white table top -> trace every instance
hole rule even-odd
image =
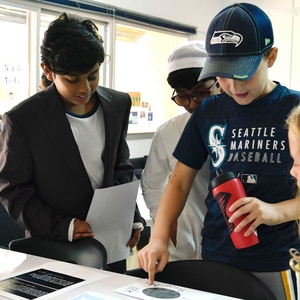
[[[115,289],[136,283],[142,279],[126,275],[106,271],[57,261],[12,251],[0,248],[0,281],[24,273],[41,268],[49,269],[53,268],[54,271],[65,274],[71,273],[72,276],[77,277],[87,278],[84,284],[78,287],[67,288],[51,294],[51,299],[59,300],[66,300],[77,296],[85,292],[97,292],[106,296],[106,299],[132,299],[134,298],[113,292]],[[235,299],[229,297],[212,295],[212,300],[231,299]],[[0,289],[0,299],[8,299],[1,296],[3,293]],[[201,291],[199,291],[199,300],[201,297]],[[13,294],[11,299],[15,299]]]

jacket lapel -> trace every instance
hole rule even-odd
[[[71,128],[63,107],[61,101],[54,84],[52,84],[48,89],[46,98],[42,100],[45,102],[43,113],[41,116],[41,121],[44,125],[45,129],[48,133],[52,141],[56,144],[57,148],[72,171],[78,178],[89,192],[92,196],[93,192],[92,187],[88,176],[81,158],[77,145],[73,136]]]
[[[97,90],[99,98],[100,104],[103,110],[105,129],[104,127],[105,133],[105,147],[102,156],[104,166],[104,170],[103,187],[106,187],[114,184],[114,174],[112,174],[115,166],[113,155],[114,155],[114,148],[119,139],[116,132],[115,128],[116,128],[115,124],[119,122],[117,115],[117,113],[114,108],[112,104],[112,95],[108,93],[102,88],[98,86]]]

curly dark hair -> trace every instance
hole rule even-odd
[[[202,68],[185,68],[187,69],[183,69],[177,70],[172,72],[168,74],[167,80],[169,84],[172,88],[186,88],[188,91],[198,83],[198,78],[202,70]]]
[[[50,23],[48,28],[45,33],[42,44],[40,48],[41,52],[41,60],[53,73],[61,75],[79,75],[88,72],[98,61],[100,64],[104,61],[105,55],[102,39],[98,32],[98,28],[92,21],[83,19],[75,15],[64,13],[62,13],[58,18]]]
[[[189,90],[193,88],[199,82],[198,79],[200,74],[202,70],[202,68],[188,68],[184,69],[180,69],[172,72],[168,74],[167,80],[169,84],[173,89],[177,89],[182,88]],[[211,78],[207,78],[204,80],[205,82],[211,79],[217,79],[214,77],[209,77]]]
[[[51,85],[52,81],[48,80],[48,79],[45,74],[46,73],[42,73],[41,78],[41,79],[43,83],[44,87],[47,87]]]

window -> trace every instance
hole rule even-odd
[[[115,88],[122,91],[128,92],[132,99],[132,107],[130,117],[128,133],[133,133],[148,132],[155,131],[160,124],[178,114],[182,109],[172,103],[170,99],[172,91],[167,82],[167,58],[172,49],[179,44],[187,40],[187,38],[172,34],[146,29],[142,27],[135,27],[117,23],[116,26],[116,43],[115,54],[116,58],[115,69]]]
[[[132,24],[128,19],[124,20],[118,13],[107,13],[90,10],[80,9],[76,6],[73,7],[57,3],[74,3],[69,1],[60,1],[56,3],[37,2],[33,0],[18,0],[17,4],[13,5],[13,1],[0,0],[0,36],[2,43],[5,42],[5,47],[0,47],[0,115],[37,91],[42,72],[40,65],[40,55],[39,51],[44,33],[50,22],[59,16],[63,11],[77,14],[90,19],[96,24],[103,39],[105,50],[108,55],[100,70],[100,85],[113,88],[130,94],[132,101],[132,109],[130,117],[128,133],[136,133],[153,132],[164,122],[185,110],[173,104],[170,98],[172,91],[167,82],[167,59],[170,52],[175,46],[187,40],[191,33],[187,32],[182,33],[177,28],[172,31],[154,26],[144,25],[135,20]]]
[[[0,37],[1,41],[0,58],[0,114],[3,114],[5,111],[10,109],[19,102],[19,99],[25,99],[28,95],[29,84],[28,75],[28,20],[27,11],[25,10],[0,5]],[[22,51],[20,51],[20,47],[22,47]]]

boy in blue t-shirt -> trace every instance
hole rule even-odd
[[[210,185],[208,195],[205,201],[208,211],[206,215],[203,229],[202,259],[225,262],[252,272],[264,281],[279,299],[286,299],[286,295],[291,294],[295,299],[297,292],[291,279],[292,274],[289,265],[289,249],[298,247],[294,220],[300,217],[299,198],[294,198],[294,180],[289,174],[292,160],[289,154],[287,131],[285,127],[285,120],[290,111],[300,102],[300,93],[286,88],[268,78],[268,68],[272,67],[277,57],[277,49],[274,45],[272,25],[267,15],[255,5],[244,3],[230,5],[222,10],[212,21],[208,29],[206,40],[207,59],[199,80],[216,76],[224,93],[207,98],[197,108],[189,121],[173,154],[178,161],[177,165],[163,193],[150,243],[138,255],[139,263],[149,274],[149,282],[153,283],[155,273],[163,269],[168,259],[167,246],[169,231],[173,223],[178,217],[184,205],[195,176],[209,154],[211,160],[210,171],[212,180],[216,175],[216,170],[220,168],[224,171],[233,171],[241,179],[248,197],[241,198],[229,208],[233,214],[229,221],[234,222],[241,214],[249,214],[234,230],[238,232],[247,225],[246,237],[254,230],[258,231],[259,243],[249,248],[236,249],[231,240],[229,231],[218,204],[212,194]]]

